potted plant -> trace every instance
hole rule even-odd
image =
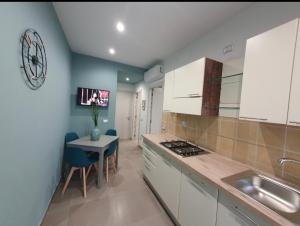
[[[97,97],[93,97],[91,103],[91,114],[94,125],[94,127],[91,132],[90,136],[92,141],[96,141],[99,140],[100,136],[100,131],[98,127],[99,108],[97,105],[98,98]]]

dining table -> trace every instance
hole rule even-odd
[[[100,188],[103,182],[103,171],[104,153],[109,147],[111,143],[116,141],[117,145],[116,146],[116,168],[118,168],[118,161],[119,141],[119,137],[117,136],[105,135],[101,135],[99,140],[95,141],[91,140],[90,136],[85,136],[67,143],[67,147],[80,148],[85,151],[92,152],[98,152],[99,154],[99,167],[97,179],[97,187]]]

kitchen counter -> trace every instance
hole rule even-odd
[[[179,164],[185,169],[196,176],[204,178],[220,189],[233,199],[237,201],[246,208],[247,208],[272,225],[280,225],[289,226],[294,224],[267,207],[248,196],[226,183],[222,181],[223,178],[237,174],[248,170],[252,170],[271,177],[268,173],[261,172],[246,165],[222,156],[205,148],[200,147],[210,153],[206,154],[188,157],[183,157],[174,153],[159,143],[168,140],[179,140],[181,139],[169,134],[144,134],[144,142],[158,148],[161,153]],[[272,176],[275,180],[282,181],[281,179]]]

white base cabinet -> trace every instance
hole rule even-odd
[[[216,187],[212,186],[206,182],[198,180],[197,178],[197,182],[191,179],[190,175],[186,176],[183,172],[182,175],[180,196],[179,207],[179,215],[178,222],[183,226],[215,226],[216,219],[217,203],[218,190]]]
[[[160,155],[153,150],[148,146],[144,144],[143,146],[144,156],[144,174],[161,198],[175,218],[179,217],[178,216],[179,195],[181,175],[181,169],[173,162],[169,159]]]
[[[219,195],[218,201],[217,218],[216,226],[269,226],[269,224],[268,224],[254,214],[246,210],[237,203],[235,202],[224,194],[225,193],[220,192]]]
[[[174,161],[156,151],[148,145],[144,143],[143,146],[144,167],[143,171],[144,175],[151,184],[175,219],[181,226],[251,226],[255,225],[266,226],[270,225],[253,213],[246,210],[238,203],[234,201],[206,180],[195,175],[177,165]]]

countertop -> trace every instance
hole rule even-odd
[[[205,148],[202,148],[211,153],[209,154],[200,155],[189,157],[184,158],[174,153],[159,143],[167,140],[179,140],[181,139],[169,134],[144,134],[143,136],[145,141],[147,141],[156,146],[166,155],[173,160],[180,164],[192,173],[199,176],[203,177],[223,191],[227,195],[241,204],[253,212],[272,225],[285,225],[283,226],[295,225],[286,219],[267,207],[248,196],[244,194],[235,188],[229,185],[222,181],[223,178],[230,176],[249,170],[253,170],[255,171],[271,177],[279,181],[283,181],[282,180],[273,176],[268,175],[267,173],[261,172],[246,165],[236,161],[220,155]]]

